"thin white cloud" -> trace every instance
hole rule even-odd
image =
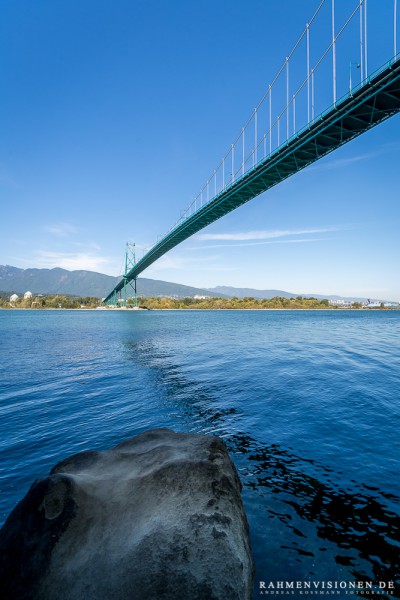
[[[101,250],[101,246],[95,242],[89,242],[85,243],[79,242],[71,242],[71,244],[69,245],[74,246],[80,248],[87,248],[92,250],[99,251]]]
[[[58,237],[66,237],[73,234],[77,233],[78,231],[76,227],[68,223],[61,223],[43,227],[44,230],[49,233]]]
[[[302,238],[304,239],[280,240],[273,240],[253,242],[245,243],[229,244],[218,244],[186,248],[189,250],[197,250],[222,248],[239,247],[257,246],[261,245],[274,244],[286,244],[307,243],[319,241],[326,241],[332,238]]]
[[[162,270],[178,270],[186,268],[185,262],[186,262],[184,258],[165,255],[158,259],[156,263],[150,266],[147,270],[148,273],[155,272]]]
[[[368,153],[370,154],[361,155],[345,158],[336,159],[332,159],[324,163],[320,164],[310,165],[307,170],[308,172],[315,171],[334,170],[346,167],[355,163],[363,161],[374,157],[377,153]]]
[[[146,273],[151,274],[157,274],[161,271],[168,270],[186,270],[207,271],[226,270],[226,267],[218,264],[222,256],[216,255],[202,256],[196,257],[190,256],[190,257],[181,255],[177,256],[171,256],[167,254],[161,257],[152,265],[146,270]]]
[[[335,227],[331,227],[327,228],[319,228],[300,230],[258,230],[245,232],[216,234],[201,234],[195,237],[197,240],[201,240],[237,241],[262,240],[266,240],[292,236],[318,234],[330,232],[339,230]]]
[[[398,150],[400,144],[391,142],[381,146],[375,151],[354,156],[341,158],[328,158],[322,163],[318,163],[308,166],[305,172],[332,170],[346,167],[355,163],[375,158],[389,152],[391,153]]]
[[[52,268],[59,267],[68,270],[88,270],[102,272],[110,272],[115,275],[114,262],[111,258],[90,253],[81,252],[79,253],[68,253],[45,251],[38,251],[36,255],[36,259],[35,261],[40,268]]]

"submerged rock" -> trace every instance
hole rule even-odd
[[[36,481],[11,514],[0,532],[0,585],[2,600],[182,600],[250,600],[252,593],[253,563],[250,547],[248,526],[241,498],[241,484],[222,440],[216,437],[191,434],[179,434],[166,429],[157,429],[137,436],[107,451],[80,453],[56,465],[48,477]]]

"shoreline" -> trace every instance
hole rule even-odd
[[[160,308],[150,309],[142,308],[138,309],[126,308],[107,308],[103,307],[95,308],[16,308],[0,307],[0,311],[26,311],[43,312],[56,311],[87,312],[91,311],[100,312],[114,312],[119,311],[136,313],[137,312],[200,312],[213,311],[224,312],[263,311],[283,312],[290,311],[299,311],[338,312],[348,311],[357,312],[361,311],[368,312],[399,311],[400,308],[348,308],[350,307],[340,308],[335,307],[329,308],[230,308]]]

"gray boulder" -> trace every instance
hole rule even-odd
[[[11,514],[0,532],[0,587],[3,600],[231,600],[251,599],[254,566],[250,547],[248,525],[241,498],[241,484],[221,438],[191,434],[181,434],[165,429],[147,431],[105,452],[84,452],[71,457],[55,466],[48,477],[36,481]]]

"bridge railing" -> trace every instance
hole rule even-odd
[[[399,57],[397,0],[322,0],[297,41],[288,55],[257,105],[216,168],[212,172],[190,204],[173,226],[149,248],[144,250],[142,257],[115,287],[104,301],[109,304],[117,303],[117,296],[125,285],[171,248],[208,224],[211,212],[213,221],[220,216],[216,209],[231,192],[242,187],[241,179],[250,180],[264,169],[259,165],[264,161],[279,161],[279,156],[285,156],[285,146],[296,144],[296,139],[318,126],[324,115],[331,118],[333,112],[338,111],[358,92],[381,73],[385,72]]]
[[[351,93],[358,87],[366,84],[371,73],[397,55],[398,45],[398,19],[397,0],[322,0],[266,90],[263,96],[217,166],[212,172],[186,209],[174,224],[160,239],[166,236],[205,205],[212,201],[250,171],[288,142],[342,97]]]

